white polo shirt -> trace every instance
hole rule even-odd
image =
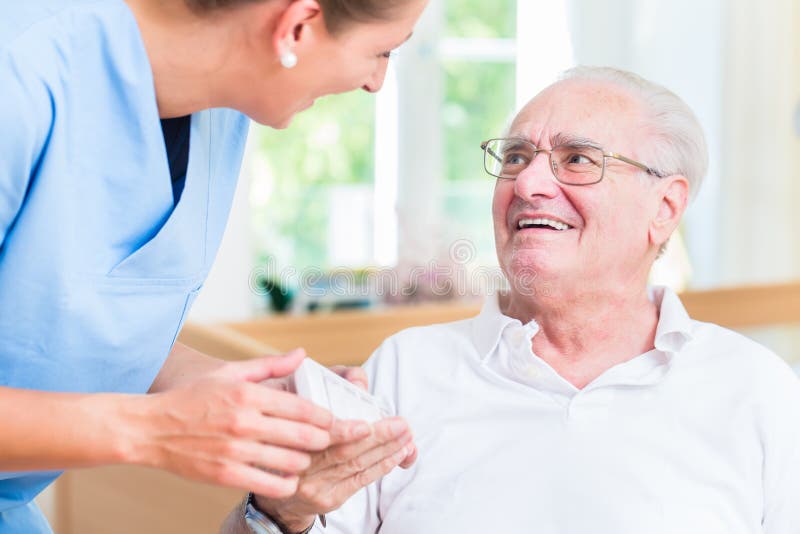
[[[608,370],[579,391],[531,351],[531,339],[539,331],[535,321],[525,325],[500,313],[495,297],[489,299],[478,317],[458,322],[408,329],[386,340],[366,365],[374,392],[393,402],[398,414],[410,420],[419,451],[417,464],[409,470],[398,469],[361,492],[328,517],[328,527],[316,532],[401,534],[441,533],[632,534],[800,534],[800,383],[789,367],[769,350],[738,334],[712,324],[691,321],[675,293],[658,287],[650,292],[661,308],[654,349]]]

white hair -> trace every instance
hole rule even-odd
[[[683,100],[671,91],[636,74],[611,67],[578,66],[564,72],[559,80],[581,80],[607,82],[614,84],[629,92],[641,101],[648,115],[645,119],[645,127],[651,136],[650,146],[645,150],[646,158],[645,163],[658,171],[667,175],[680,174],[689,181],[690,198],[694,198],[700,188],[708,167],[708,150],[703,130],[693,112]]]

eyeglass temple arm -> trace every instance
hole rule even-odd
[[[502,158],[501,158],[492,150],[488,146],[488,142],[484,142],[482,143],[481,144],[481,148],[493,157],[499,162],[502,163]]]
[[[657,177],[663,177],[663,174],[656,170],[644,164],[632,159],[626,157],[620,154],[612,152],[605,152],[603,156],[614,158],[637,167],[646,172]]]

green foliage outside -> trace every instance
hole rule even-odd
[[[327,248],[329,212],[329,187],[339,184],[371,183],[373,179],[374,129],[374,96],[358,91],[320,99],[311,110],[298,114],[289,128],[279,131],[259,127],[254,131],[263,160],[268,169],[270,191],[266,201],[253,203],[252,220],[257,251],[261,261],[268,256],[276,257],[278,265],[291,265],[299,269],[311,266],[328,269]],[[480,251],[492,251],[490,208],[491,182],[483,173],[479,143],[486,138],[502,134],[514,106],[515,70],[513,63],[490,63],[453,61],[442,64],[445,92],[440,123],[445,143],[445,196],[442,200],[446,218],[463,228],[463,236],[474,239]],[[515,34],[516,0],[447,0],[445,36],[459,38],[513,38]],[[475,182],[486,180],[485,187]]]
[[[513,38],[516,33],[516,6],[517,0],[446,0],[446,28],[445,33],[446,37],[467,38]]]
[[[513,112],[515,92],[515,66],[511,63],[450,62],[444,65],[445,79],[445,100],[443,107],[442,123],[446,154],[443,211],[448,228],[454,232],[449,239],[469,239],[475,246],[478,261],[485,264],[495,264],[491,211],[491,201],[494,181],[483,171],[483,158],[479,143],[489,138],[502,135]]]
[[[515,85],[515,66],[511,63],[480,63],[459,61],[443,64],[445,76],[445,97],[442,120],[444,130],[446,177],[448,181],[479,179],[486,179],[483,171],[480,144],[485,139],[502,135],[513,112]]]
[[[262,254],[276,254],[276,241],[288,241],[291,264],[300,269],[308,266],[325,267],[327,232],[329,216],[328,191],[330,186],[340,184],[371,183],[373,179],[374,111],[374,95],[359,91],[320,99],[312,109],[297,115],[288,129],[279,131],[260,126],[255,132],[259,148],[269,169],[272,190],[267,203],[253,208],[253,223],[257,245]],[[285,262],[288,258],[277,258]]]

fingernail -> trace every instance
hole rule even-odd
[[[368,425],[364,423],[359,423],[354,426],[352,430],[352,434],[354,438],[364,438],[370,434],[370,429]]]
[[[405,422],[401,420],[395,420],[390,423],[389,429],[392,435],[396,436],[400,435],[408,430],[408,428]]]
[[[396,463],[402,462],[408,455],[410,451],[409,452],[408,446],[404,447],[399,451],[394,454],[393,459]]]

